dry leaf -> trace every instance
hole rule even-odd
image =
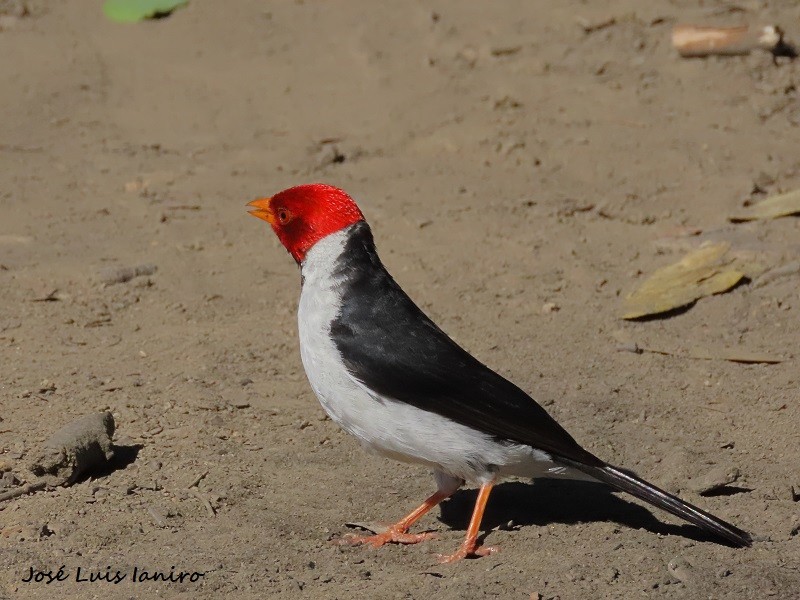
[[[731,245],[726,242],[704,245],[687,255],[677,263],[659,269],[626,298],[623,319],[633,319],[662,313],[688,305],[702,297],[727,291],[736,285],[746,274],[734,261],[733,257],[726,257]]]
[[[779,217],[792,215],[800,213],[800,189],[768,198],[743,210],[740,214],[729,217],[729,220],[733,222],[742,222],[760,219],[771,219]]]

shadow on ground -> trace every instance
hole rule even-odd
[[[112,458],[104,463],[100,466],[85,473],[78,478],[76,483],[80,483],[92,479],[106,478],[116,471],[125,469],[136,461],[140,450],[145,447],[140,444],[134,444],[132,445],[114,445],[113,448],[114,453]]]
[[[591,482],[543,479],[534,483],[506,482],[495,487],[490,498],[481,529],[486,531],[512,523],[512,528],[527,526],[544,526],[555,523],[567,524],[602,521],[613,522],[634,529],[644,529],[655,534],[679,536],[697,541],[704,541],[727,544],[691,525],[676,525],[662,522],[646,508],[628,500],[624,495],[619,495],[603,484]],[[441,505],[440,521],[454,529],[465,530],[477,497],[477,490],[460,490],[449,500]]]

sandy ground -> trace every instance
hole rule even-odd
[[[797,274],[738,287],[664,320],[620,321],[622,298],[649,273],[705,240],[726,240],[777,267],[800,255],[798,218],[734,225],[726,221],[758,187],[769,193],[800,187],[800,63],[774,65],[769,55],[682,61],[668,45],[674,22],[779,22],[798,35],[800,8],[795,2],[546,2],[194,2],[169,18],[125,27],[104,20],[99,1],[31,2],[29,14],[14,19],[14,2],[0,2],[0,106],[0,463],[19,480],[34,481],[25,466],[39,444],[60,426],[93,410],[111,409],[117,421],[115,469],[74,485],[4,502],[0,514],[0,598],[561,598],[791,598],[800,596],[800,509],[791,488],[800,492],[798,353],[800,302]],[[371,221],[384,261],[405,289],[460,343],[528,391],[593,452],[642,475],[761,536],[751,550],[722,547],[664,514],[590,484],[510,481],[496,488],[486,519],[486,541],[503,549],[498,555],[441,567],[433,557],[460,544],[476,491],[464,490],[421,523],[439,539],[412,547],[340,548],[329,543],[351,521],[390,521],[419,503],[434,487],[428,472],[366,455],[325,417],[304,379],[296,339],[297,268],[264,225],[246,215],[244,202],[294,184],[319,180],[342,186],[354,195]],[[693,348],[741,348],[786,359],[775,366],[686,359]],[[740,479],[716,496],[699,497],[691,483],[716,468],[741,470]],[[132,570],[167,571],[206,573],[194,583],[131,583]],[[152,263],[157,272],[108,287],[100,282],[103,268]],[[77,567],[128,574],[121,583],[75,581]],[[678,356],[616,351],[621,339],[677,351]],[[25,583],[31,569],[56,571],[63,565],[67,581]],[[614,17],[614,23],[585,34],[579,22],[600,25]]]

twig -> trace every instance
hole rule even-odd
[[[39,491],[45,488],[47,484],[43,481],[31,483],[7,492],[0,494],[0,502],[13,499],[17,497],[25,495]]]
[[[206,470],[195,478],[188,486],[188,490],[196,486],[209,474],[209,470]]]
[[[201,205],[189,205],[183,204],[185,205],[173,205],[164,207],[167,210],[191,210],[196,211],[201,209]]]
[[[774,52],[783,45],[783,31],[778,27],[773,25],[763,26],[713,27],[705,27],[693,25],[679,24],[674,27],[672,33],[672,45],[682,57],[699,57],[711,55],[742,55],[747,54],[756,49],[762,49]]]
[[[590,34],[613,26],[617,24],[616,18],[612,16],[602,21],[596,22],[591,22],[585,18],[579,17],[576,19],[585,34]]]
[[[59,300],[56,295],[59,290],[56,288],[51,291],[45,295],[41,297],[32,299],[33,302],[46,302],[57,301]]]

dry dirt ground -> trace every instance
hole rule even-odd
[[[0,506],[0,598],[562,598],[800,598],[800,503],[800,454],[798,392],[800,304],[797,274],[740,286],[668,318],[630,323],[619,319],[623,297],[649,274],[705,240],[728,240],[777,267],[800,255],[800,222],[797,218],[733,225],[725,218],[755,195],[800,187],[800,62],[774,64],[769,55],[684,61],[669,46],[674,22],[779,22],[800,36],[800,7],[794,2],[540,2],[194,1],[168,18],[124,27],[105,20],[98,1],[30,2],[28,14],[15,17],[15,2],[0,2],[0,106],[0,456],[7,486],[33,479],[25,462],[54,430],[87,412],[107,408],[116,416],[118,456],[113,468],[74,485],[10,500]],[[329,543],[351,521],[388,521],[405,513],[433,489],[428,472],[367,455],[325,417],[304,379],[296,337],[297,268],[264,224],[246,215],[245,201],[308,181],[328,181],[352,192],[371,221],[384,261],[405,289],[460,343],[534,395],[590,451],[629,468],[760,536],[744,551],[721,546],[663,513],[589,484],[506,482],[492,496],[484,529],[499,555],[440,567],[433,556],[459,545],[476,491],[464,489],[420,525],[439,533],[436,541],[411,547],[341,548]],[[780,357],[780,365],[749,365],[685,357],[694,348],[743,348]],[[741,478],[716,496],[698,496],[692,482],[716,468],[741,470]],[[204,572],[195,583],[130,582],[132,570],[171,571]],[[114,285],[101,284],[103,268],[152,263],[157,272]],[[76,568],[125,573],[121,584],[76,582]],[[673,350],[677,356],[617,351],[621,339]],[[32,569],[57,571],[63,564],[66,581],[25,583]]]

